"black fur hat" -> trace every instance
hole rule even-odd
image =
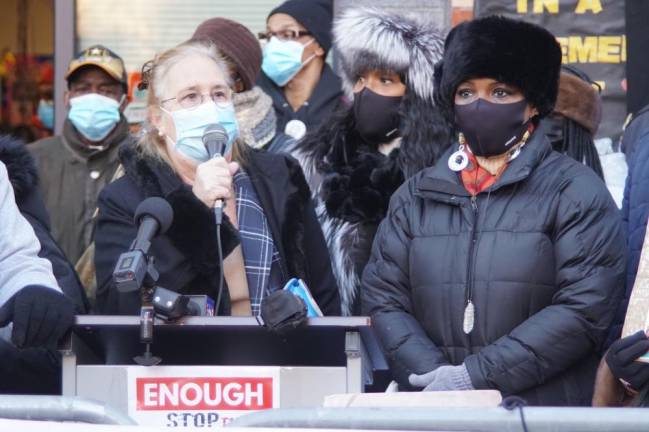
[[[554,36],[546,30],[533,24],[500,16],[489,16],[460,24],[451,31],[446,39],[443,59],[435,66],[435,100],[449,120],[453,121],[454,94],[459,84],[468,79],[486,77],[516,86],[522,91],[526,98],[538,111],[541,118],[552,111],[557,98],[562,52]]]

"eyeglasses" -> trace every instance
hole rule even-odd
[[[192,90],[182,92],[175,97],[163,100],[159,103],[162,105],[175,100],[181,108],[191,110],[196,108],[204,103],[207,98],[211,99],[219,108],[227,108],[232,102],[232,93],[230,89],[216,89],[208,94],[202,94]]]
[[[273,37],[277,37],[280,41],[294,41],[304,36],[312,35],[312,33],[308,31],[303,31],[288,29],[286,30],[282,30],[278,32],[270,32],[272,31],[258,33],[258,38],[261,40],[269,40]]]

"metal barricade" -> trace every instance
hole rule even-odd
[[[545,432],[626,432],[649,431],[649,410],[634,408],[593,408],[525,407],[522,411],[518,408],[509,411],[504,408],[330,408],[308,409],[278,409],[248,414],[233,421],[227,426],[236,427],[295,428],[424,431],[469,431],[492,432],[524,431]]]
[[[110,425],[137,425],[131,418],[103,404],[91,400],[72,397],[50,396],[31,396],[1,395],[0,400],[0,418],[19,420],[75,422]]]

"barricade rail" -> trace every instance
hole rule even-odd
[[[48,396],[32,396],[0,395],[0,418],[19,420],[46,421],[75,422],[109,425],[136,425],[137,423],[122,413],[96,401],[74,397]]]
[[[634,408],[601,408],[527,407],[522,409],[508,410],[504,408],[326,408],[304,409],[277,409],[253,413],[240,417],[227,426],[234,427],[345,429],[420,431],[456,431],[507,432],[511,431],[556,432],[568,431],[573,432],[626,432],[649,431],[649,410]]]

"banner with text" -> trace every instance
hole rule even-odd
[[[475,17],[498,14],[528,21],[539,25],[551,31],[557,38],[563,52],[563,63],[580,69],[602,87],[603,115],[597,137],[612,137],[615,141],[621,133],[626,114],[626,95],[621,83],[625,77],[626,47],[624,1],[618,0],[475,0]]]
[[[225,426],[234,419],[247,413],[279,407],[279,367],[206,367],[162,366],[160,367],[132,367],[128,369],[128,415],[141,425],[175,428],[212,428]]]

